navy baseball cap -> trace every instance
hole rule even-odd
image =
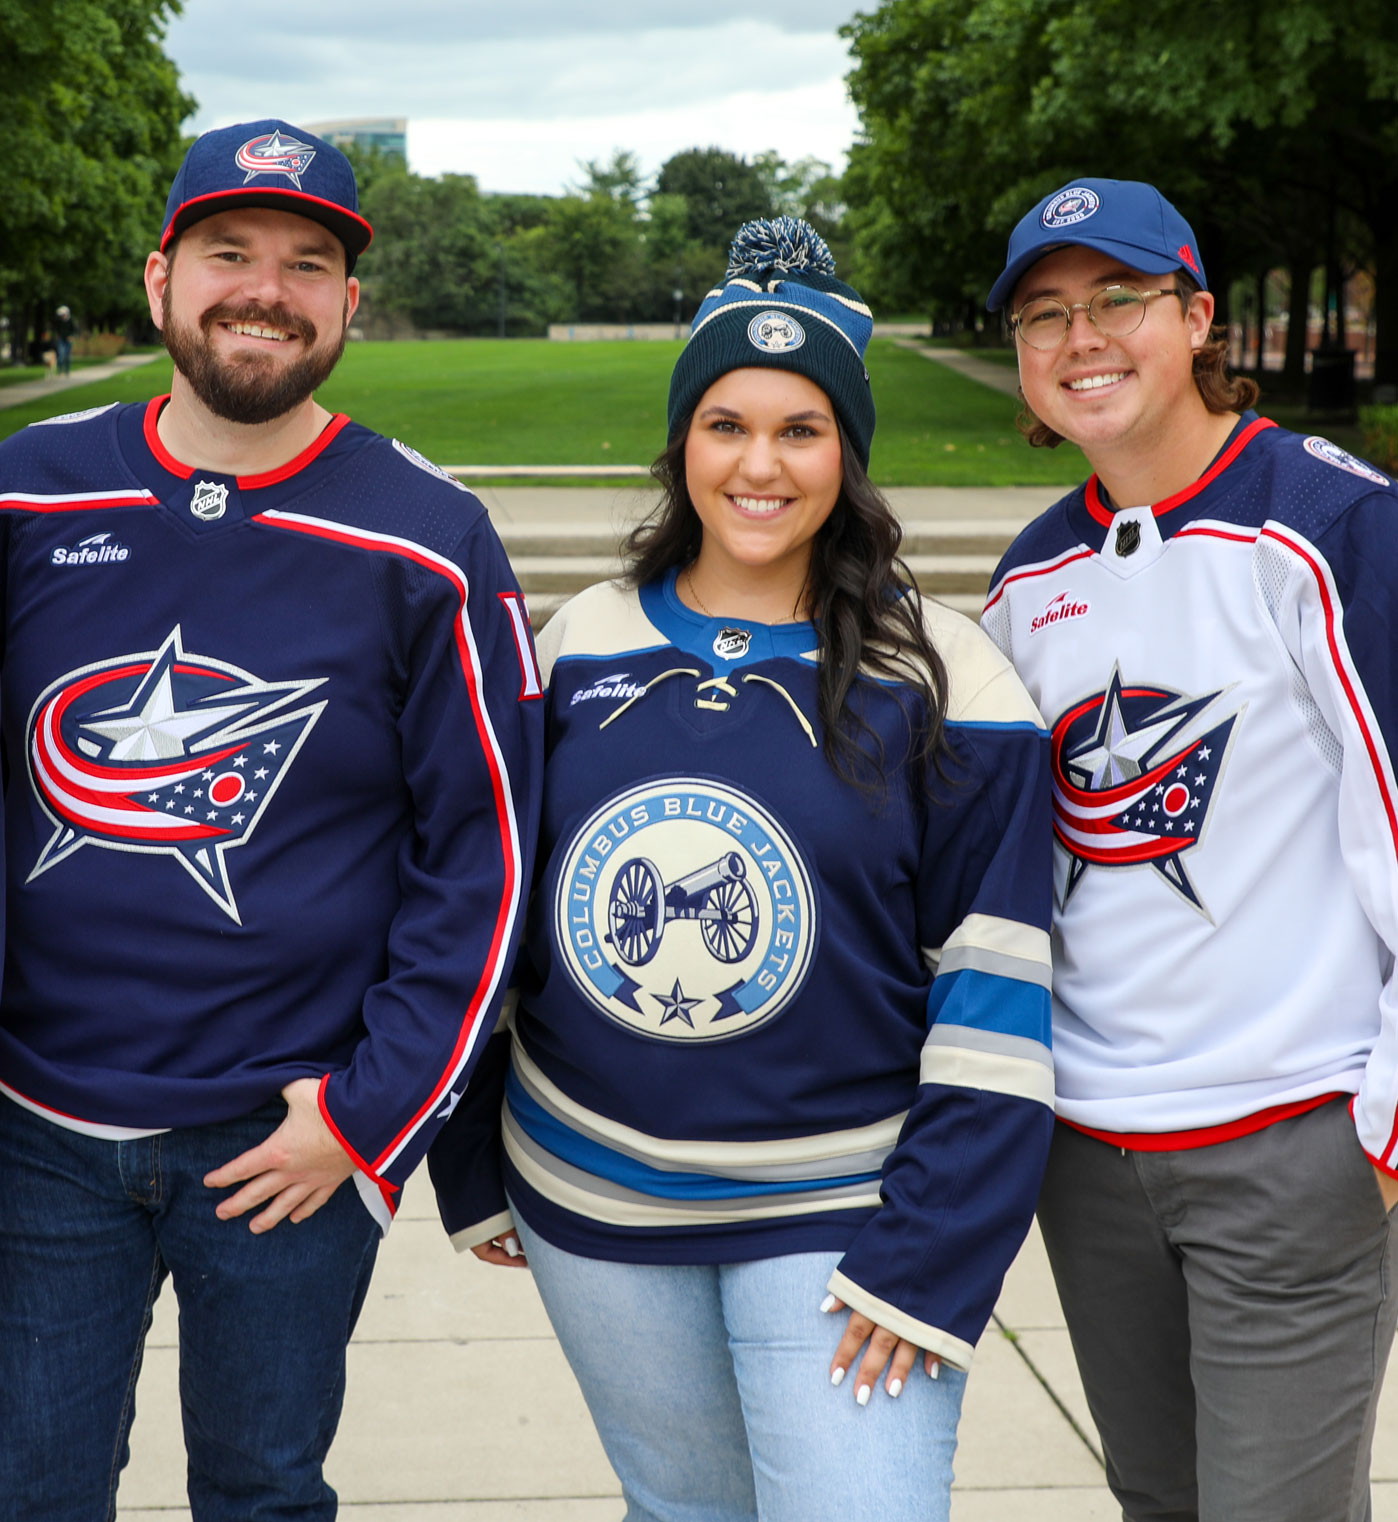
[[[374,236],[371,226],[359,213],[357,186],[351,164],[338,147],[278,119],[266,119],[208,131],[194,141],[174,179],[167,201],[161,252],[182,232],[207,216],[241,206],[263,207],[290,212],[318,222],[339,238],[346,250],[347,273]]]
[[[1148,274],[1163,274],[1182,268],[1204,289],[1208,287],[1193,230],[1172,204],[1148,183],[1105,179],[1075,180],[1047,196],[1015,226],[1009,240],[1006,266],[990,291],[986,309],[996,312],[1006,304],[1023,274],[1042,257],[1056,249],[1071,245],[1085,246],[1117,258],[1130,267]]]

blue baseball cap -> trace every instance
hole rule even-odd
[[[990,291],[986,309],[996,312],[1006,304],[1023,274],[1042,257],[1058,248],[1080,244],[1117,258],[1132,268],[1150,274],[1162,274],[1184,268],[1201,288],[1208,289],[1194,231],[1171,203],[1152,186],[1143,182],[1080,178],[1048,195],[1020,220],[1010,235],[1006,266]]]
[[[315,220],[337,236],[345,247],[347,273],[373,238],[372,226],[359,214],[357,186],[352,166],[338,147],[278,119],[266,119],[213,130],[200,136],[189,149],[169,191],[160,246],[162,253],[182,231],[208,216],[241,206],[283,210]]]

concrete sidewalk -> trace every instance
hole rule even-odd
[[[424,1175],[414,1180],[388,1238],[351,1351],[348,1398],[328,1474],[340,1494],[342,1515],[354,1522],[621,1522],[624,1510],[614,1478],[526,1272],[491,1268],[452,1251],[436,1219],[430,1188]],[[1020,1254],[977,1352],[962,1419],[951,1522],[1114,1522],[1120,1515],[1108,1491],[1047,1264],[1036,1231]],[[173,1295],[161,1296],[138,1389],[131,1462],[121,1481],[118,1522],[188,1522],[179,1426]],[[1390,1391],[1382,1406],[1375,1452],[1375,1522],[1398,1522],[1398,1392]]]
[[[0,409],[11,408],[31,401],[45,399],[69,390],[77,390],[89,383],[107,379],[161,357],[160,353],[120,355],[109,362],[80,368],[65,376],[54,374],[36,380],[0,388]],[[80,397],[74,401],[72,411],[80,408],[82,403]]]

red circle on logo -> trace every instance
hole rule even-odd
[[[210,801],[219,806],[227,806],[237,801],[243,793],[244,785],[242,777],[234,772],[227,772],[220,775],[209,785],[208,794]]]
[[[1167,814],[1174,818],[1183,812],[1190,802],[1190,794],[1187,788],[1181,783],[1175,783],[1167,789],[1163,799],[1163,806]]]

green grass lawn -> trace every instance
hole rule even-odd
[[[563,343],[479,340],[458,342],[354,344],[319,396],[325,405],[411,445],[442,464],[647,465],[664,443],[668,378],[681,344],[669,342]],[[883,485],[996,485],[1073,483],[1087,473],[1077,450],[1030,451],[1012,427],[1017,404],[1006,397],[882,339],[874,341],[868,360],[879,410],[871,473]],[[54,412],[148,398],[169,388],[170,362],[160,359],[113,379],[0,412],[0,437]]]

